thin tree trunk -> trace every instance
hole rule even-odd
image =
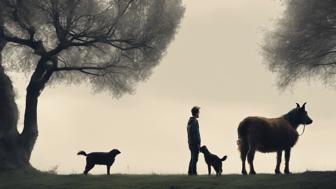
[[[38,104],[38,99],[40,95],[46,84],[50,78],[53,72],[47,65],[46,62],[49,60],[42,57],[39,61],[37,67],[32,76],[27,88],[26,98],[26,102],[24,120],[24,127],[20,137],[22,141],[24,152],[25,159],[28,161],[30,160],[31,154],[38,136],[37,110]]]
[[[28,87],[26,97],[25,113],[24,118],[24,128],[22,133],[20,137],[21,137],[22,142],[25,153],[25,159],[29,160],[31,156],[32,151],[38,136],[37,112],[38,98],[39,95],[33,90]]]

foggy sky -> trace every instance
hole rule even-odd
[[[335,134],[335,90],[323,85],[317,80],[303,81],[284,91],[279,90],[276,86],[276,75],[267,70],[260,53],[263,32],[274,24],[274,20],[280,16],[283,8],[279,1],[261,0],[210,0],[206,1],[185,0],[186,13],[179,30],[166,55],[147,81],[138,85],[136,92],[132,95],[126,95],[119,99],[114,99],[106,93],[94,94],[85,86],[56,86],[46,88],[40,97],[38,109],[39,137],[32,155],[32,165],[41,170],[49,170],[58,165],[58,173],[82,173],[85,163],[85,157],[75,155],[80,149],[87,152],[98,151],[108,151],[116,147],[122,152],[111,169],[111,173],[153,173],[164,174],[187,173],[189,154],[187,143],[186,126],[192,105],[201,106],[201,111],[199,120],[202,144],[207,145],[211,152],[220,156],[228,155],[228,160],[224,162],[223,173],[240,173],[241,163],[236,145],[238,124],[245,116],[256,115],[271,117],[279,117],[295,107],[296,102],[301,104],[307,101],[307,110],[314,123],[306,128],[306,131],[292,151],[290,166],[293,173],[308,170],[336,170],[336,152],[330,149],[336,141]],[[276,154],[266,154],[256,153],[255,167],[257,172],[274,173]],[[24,79],[15,76],[15,85],[17,96],[17,101],[21,110],[21,125],[23,121],[23,110],[25,90]],[[204,156],[200,154],[198,166],[200,174],[207,174]],[[106,174],[106,166],[98,166],[93,169],[92,174]],[[299,133],[303,127],[299,127]]]

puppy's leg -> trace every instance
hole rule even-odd
[[[107,165],[107,175],[110,175],[110,169],[111,165]]]
[[[217,167],[214,167],[216,172],[216,176],[219,176],[220,174],[220,172],[219,167],[215,166]]]
[[[211,175],[211,165],[209,164],[207,164],[208,168],[208,175]]]
[[[88,163],[87,162],[84,172],[84,174],[87,175],[90,170],[94,167],[94,164]]]
[[[219,163],[219,168],[218,175],[221,175],[222,173],[222,162]]]

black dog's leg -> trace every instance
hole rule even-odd
[[[207,167],[208,165],[208,175],[211,175],[211,165],[208,164]]]
[[[84,174],[87,175],[90,170],[94,167],[94,164],[87,163],[84,171]]]
[[[107,175],[110,175],[110,169],[111,165],[107,165]]]

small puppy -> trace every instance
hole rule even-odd
[[[209,151],[206,146],[202,146],[200,149],[200,152],[204,154],[205,161],[208,167],[208,174],[211,175],[211,167],[212,165],[216,172],[217,177],[219,175],[221,175],[222,171],[222,161],[225,161],[227,158],[226,154],[221,160],[218,156],[217,156],[209,152]]]
[[[118,149],[114,149],[109,152],[95,152],[87,154],[83,151],[78,152],[77,155],[82,155],[86,156],[86,164],[85,168],[84,173],[86,176],[88,173],[96,164],[101,165],[106,165],[107,167],[107,174],[110,175],[110,168],[114,162],[117,155],[121,153]]]

